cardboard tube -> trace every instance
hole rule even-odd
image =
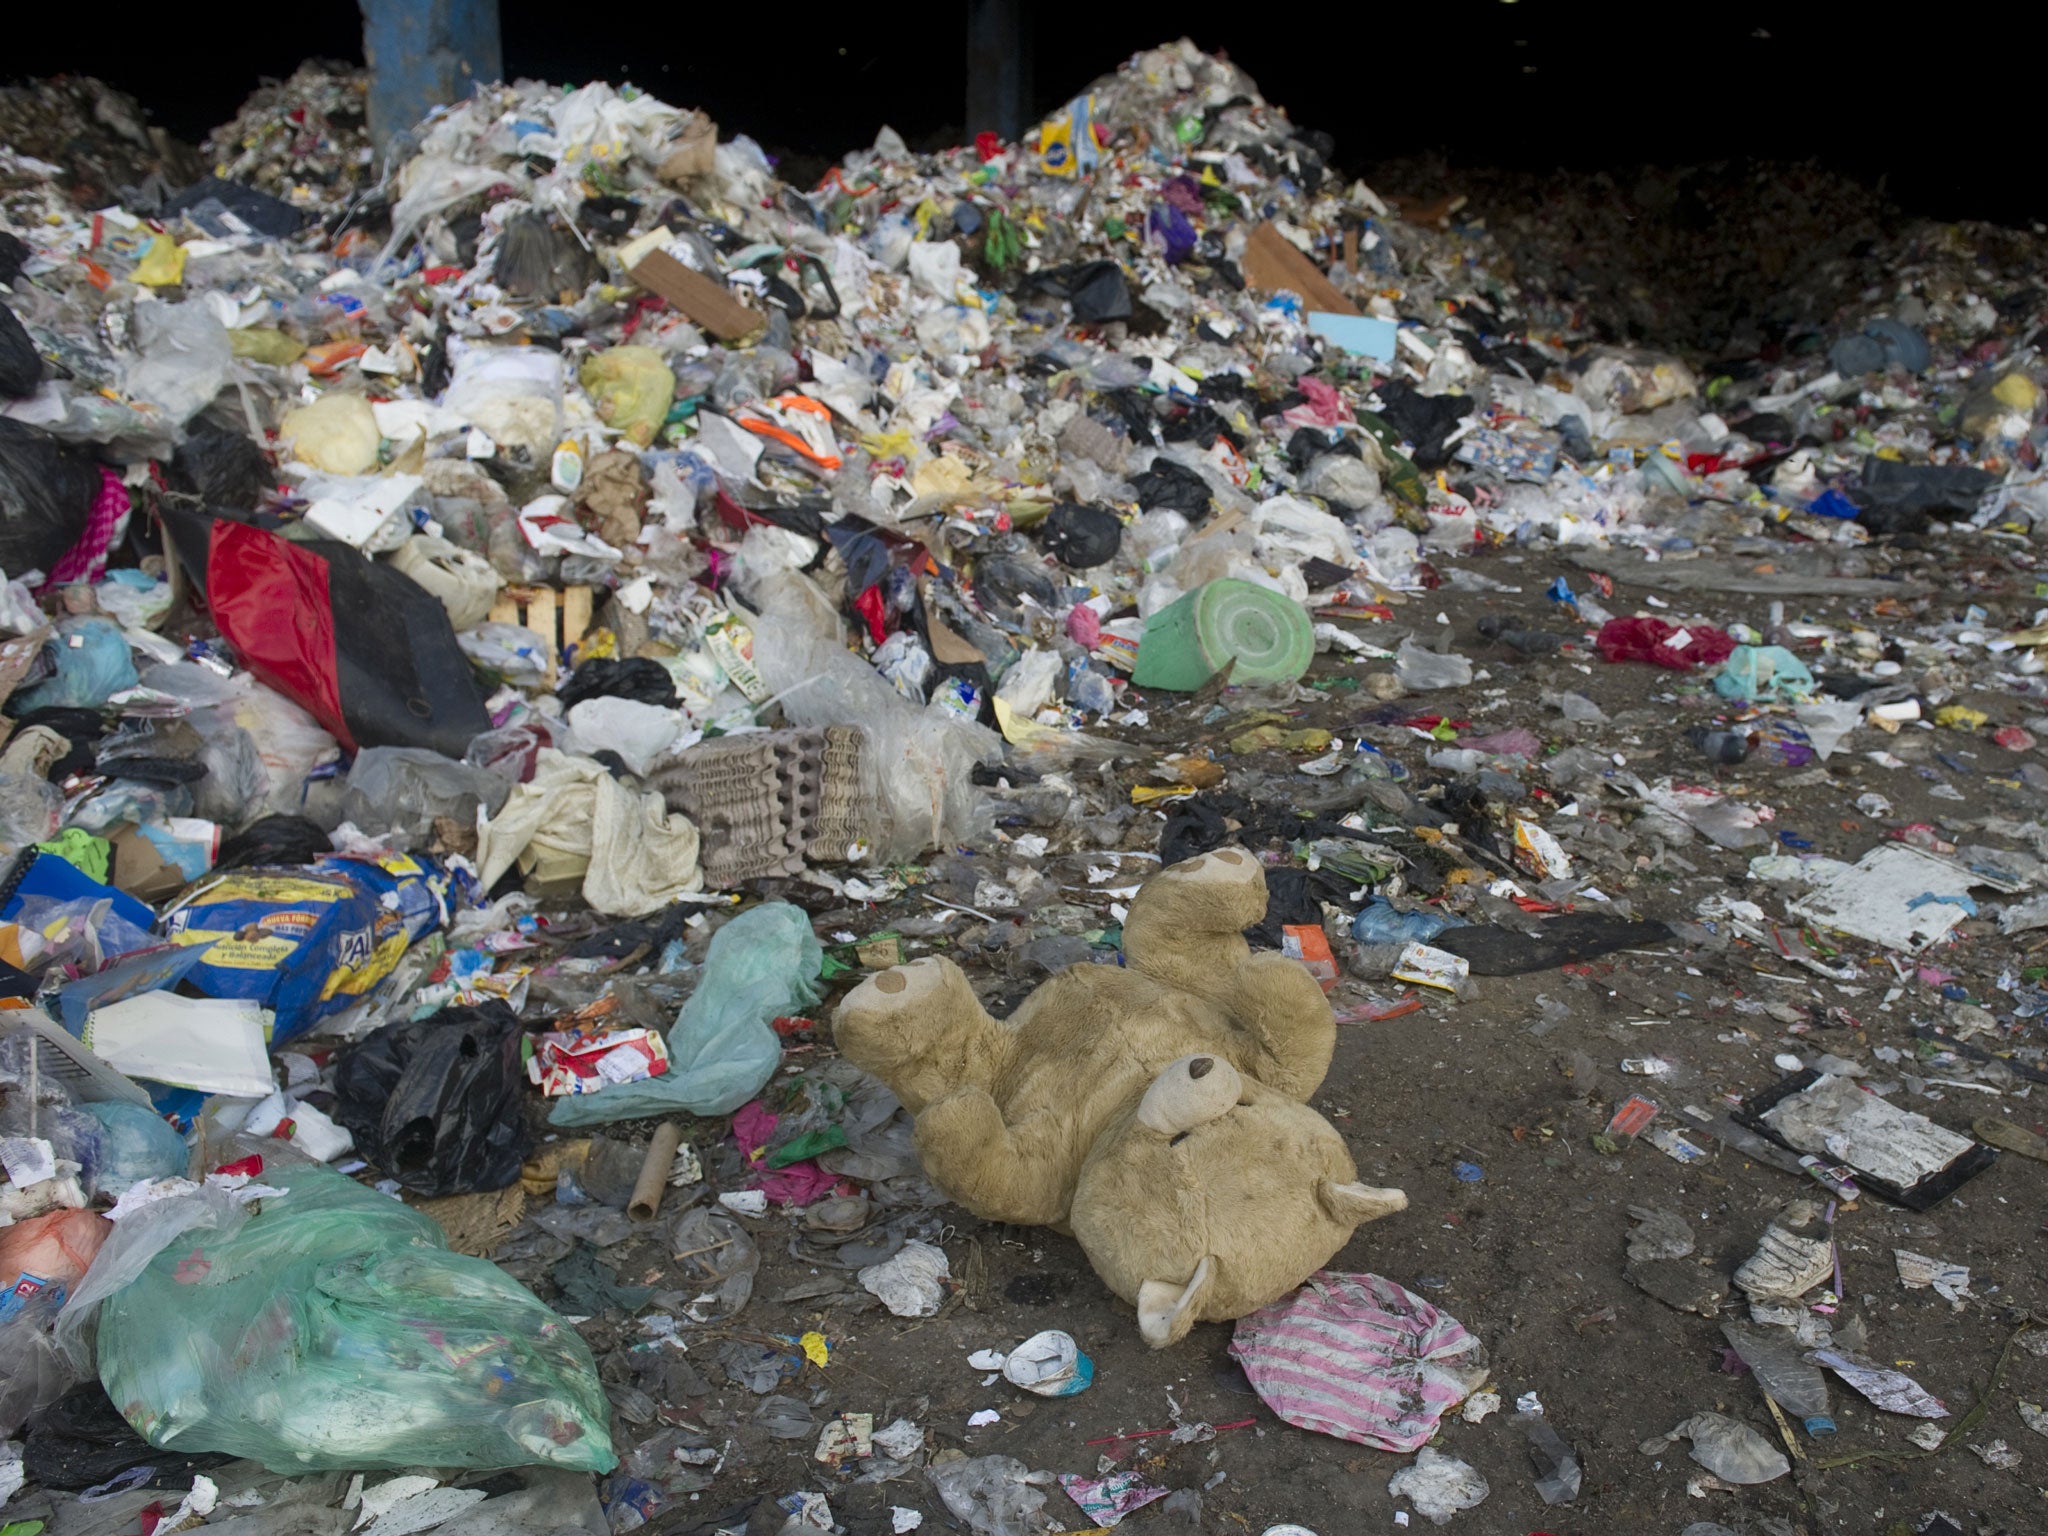
[[[628,1215],[636,1221],[650,1220],[656,1215],[666,1190],[669,1171],[681,1142],[681,1127],[674,1122],[664,1122],[654,1132],[628,1205]]]

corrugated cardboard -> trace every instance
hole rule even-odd
[[[1248,285],[1261,291],[1290,290],[1301,295],[1310,310],[1354,316],[1361,313],[1324,275],[1321,271],[1269,222],[1259,225],[1248,238],[1240,266]]]
[[[740,304],[723,285],[683,265],[663,250],[647,252],[629,271],[635,283],[664,299],[693,321],[723,340],[732,341],[745,337],[763,325],[766,317]]]

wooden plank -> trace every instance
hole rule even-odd
[[[524,625],[541,637],[546,655],[546,681],[550,689],[554,686],[558,670],[560,646],[556,593],[552,588],[538,588],[530,590]]]
[[[565,649],[578,644],[589,631],[593,606],[592,588],[586,585],[571,585],[562,591],[560,646]]]

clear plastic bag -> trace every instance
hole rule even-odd
[[[496,815],[511,788],[507,780],[481,767],[459,763],[426,749],[375,747],[361,750],[351,767],[342,799],[341,816],[373,837],[395,832],[410,846],[427,838],[436,818],[446,817],[469,829],[475,827],[480,806],[485,815]]]
[[[132,398],[156,408],[173,425],[181,428],[211,402],[225,382],[234,357],[227,331],[206,304],[197,301],[173,305],[160,302],[136,305],[133,322],[140,359],[126,372],[125,389]]]
[[[549,1121],[558,1126],[590,1125],[683,1111],[698,1115],[724,1115],[744,1104],[769,1080],[781,1058],[781,1046],[769,1020],[797,1012],[817,999],[822,950],[805,911],[786,903],[772,902],[742,913],[714,935],[697,986],[668,1034],[671,1070],[661,1077],[608,1087],[601,1092],[558,1099]]]
[[[246,1220],[184,1231],[98,1307],[98,1357],[102,1382],[139,1431],[158,1448],[209,1449],[254,1459],[279,1472],[399,1466],[498,1467],[537,1464],[604,1473],[616,1465],[607,1430],[609,1409],[588,1349],[573,1329],[493,1263],[448,1252],[441,1229],[428,1217],[317,1164],[271,1161],[260,1181],[280,1193],[263,1198]]]
[[[938,705],[921,709],[902,699],[890,682],[844,648],[839,639],[839,619],[816,587],[802,575],[770,566],[754,584],[759,619],[754,623],[756,667],[790,723],[797,726],[856,725],[867,731],[869,749],[862,759],[875,770],[874,800],[887,814],[888,827],[879,835],[876,856],[882,863],[911,859],[927,850],[970,841],[983,799],[971,781],[974,766],[999,754],[1002,741],[991,731],[951,715]],[[751,533],[741,548],[745,564],[764,544]]]
[[[1404,688],[1419,691],[1467,686],[1472,680],[1473,670],[1470,659],[1458,654],[1439,654],[1417,645],[1411,640],[1404,640],[1397,649],[1395,661],[1395,676]]]

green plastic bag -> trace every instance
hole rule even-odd
[[[274,1472],[416,1466],[493,1468],[537,1464],[601,1474],[617,1465],[608,1434],[609,1408],[587,1347],[571,1327],[495,1264],[452,1253],[432,1219],[316,1163],[268,1166],[256,1181],[285,1193],[264,1199],[244,1222],[181,1232],[132,1282],[101,1303],[97,1338],[101,1381],[128,1421],[155,1447],[246,1456]]]
[[[790,904],[771,901],[739,914],[713,936],[699,981],[666,1038],[672,1064],[665,1075],[557,1099],[549,1123],[567,1128],[683,1112],[704,1116],[728,1114],[758,1094],[781,1062],[781,1042],[769,1021],[798,1012],[818,1000],[822,949],[806,912]]]

